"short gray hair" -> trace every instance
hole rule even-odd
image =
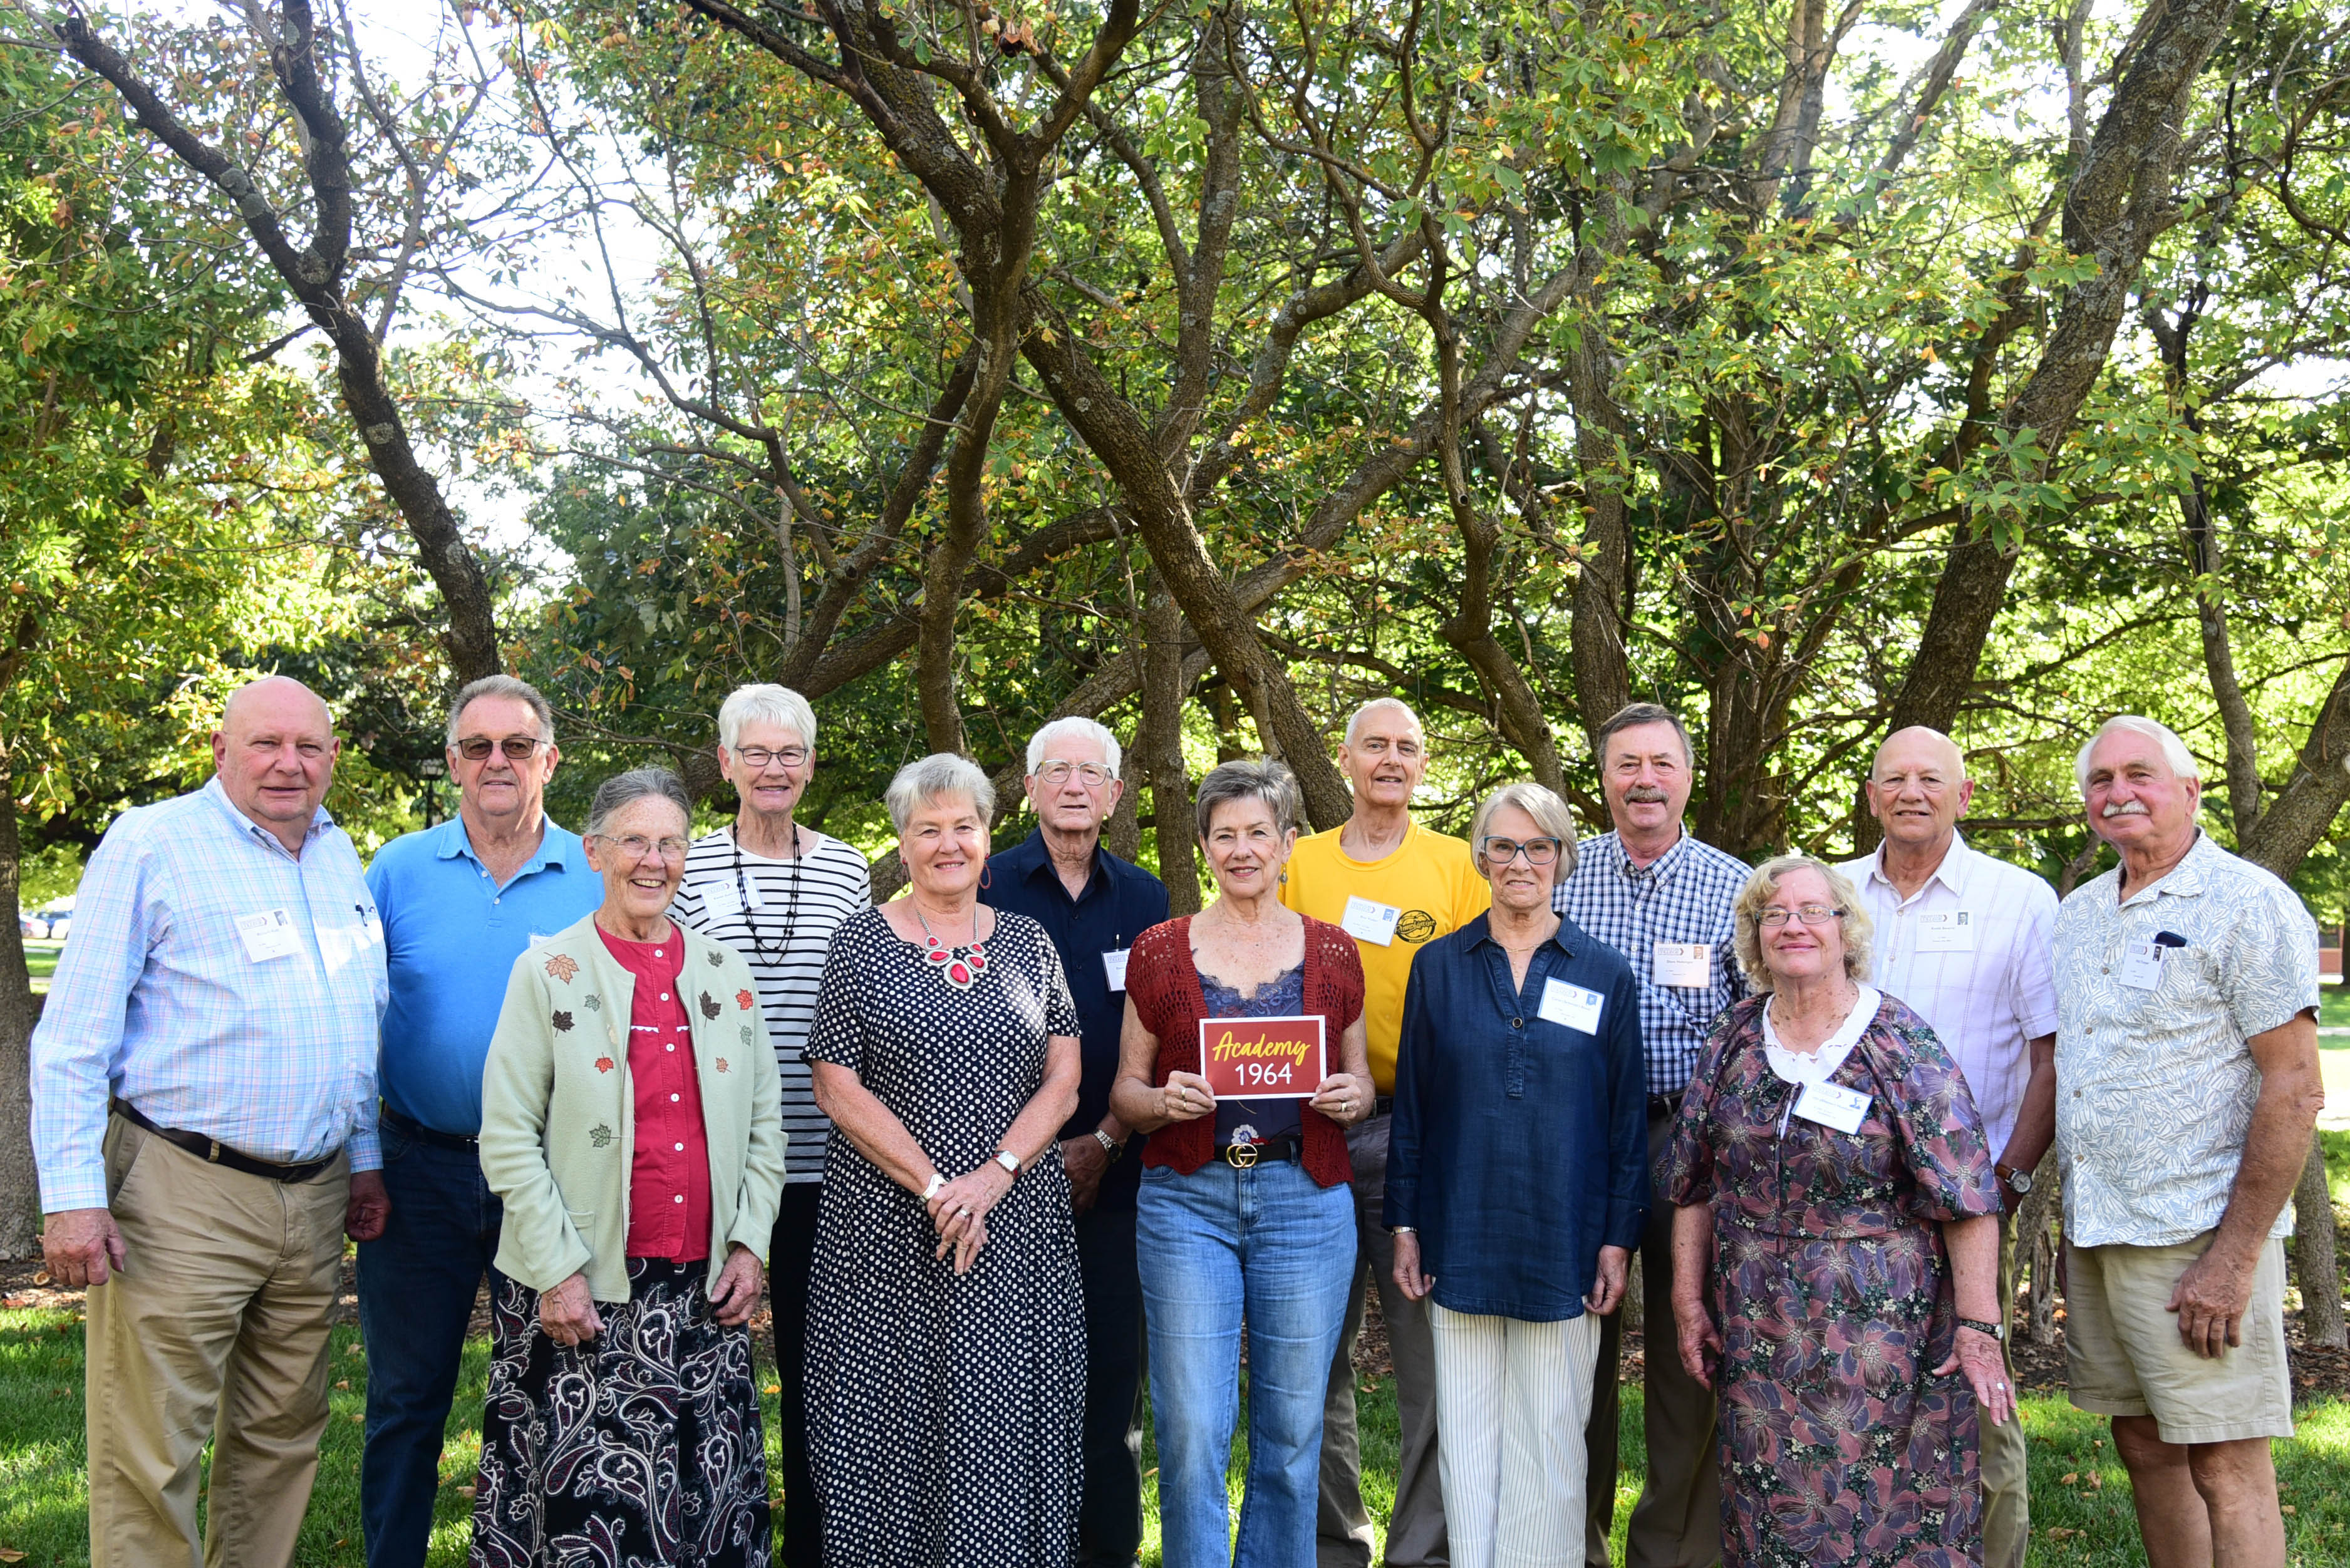
[[[1263,804],[1274,818],[1278,832],[1284,836],[1296,829],[1301,808],[1300,792],[1293,773],[1282,763],[1265,759],[1241,759],[1220,763],[1203,778],[1195,798],[1195,818],[1199,837],[1207,839],[1215,812],[1223,806],[1250,799]]]
[[[453,748],[458,742],[461,720],[466,709],[475,701],[489,698],[520,701],[530,709],[537,721],[540,742],[552,746],[555,741],[554,716],[550,703],[535,687],[513,676],[498,673],[479,678],[463,686],[453,698],[447,716],[447,744]]]
[[[1571,810],[1561,797],[1544,786],[1531,781],[1503,785],[1487,797],[1475,813],[1469,839],[1481,874],[1492,877],[1482,846],[1492,817],[1500,809],[1512,806],[1526,814],[1544,833],[1559,840],[1560,851],[1555,878],[1562,883],[1574,870],[1578,858],[1577,841]]]
[[[1093,741],[1102,748],[1108,771],[1113,779],[1120,776],[1122,748],[1111,731],[1093,720],[1078,716],[1068,716],[1050,722],[1035,732],[1027,745],[1025,769],[1027,774],[1034,775],[1044,760],[1046,750],[1054,742],[1066,736],[1076,736]]]
[[[1595,763],[1604,767],[1608,740],[1615,734],[1626,729],[1660,723],[1669,725],[1680,740],[1688,764],[1693,771],[1695,763],[1693,742],[1684,722],[1676,713],[1659,704],[1642,701],[1630,703],[1620,709],[1601,725],[1595,737]]]
[[[2180,737],[2169,728],[2154,720],[2140,715],[2122,714],[2109,718],[2080,750],[2075,759],[2076,784],[2085,796],[2092,753],[2098,743],[2110,733],[2126,731],[2157,741],[2166,763],[2178,778],[2201,781],[2201,768]]]
[[[1775,981],[1762,959],[1759,916],[1785,877],[1805,868],[1821,874],[1837,908],[1845,916],[1841,922],[1846,975],[1856,982],[1866,984],[1871,970],[1874,924],[1852,881],[1832,865],[1806,855],[1777,857],[1756,867],[1733,903],[1735,954],[1752,990],[1765,993],[1774,990]]]
[[[895,831],[902,836],[916,810],[954,796],[965,797],[983,822],[993,821],[995,804],[994,789],[986,774],[970,760],[951,753],[936,753],[905,764],[897,772],[884,795]]]
[[[796,691],[775,683],[754,683],[739,687],[726,698],[719,711],[717,722],[719,744],[730,752],[735,751],[743,728],[749,723],[761,721],[799,734],[804,744],[812,751],[816,742],[816,720],[810,703]]]
[[[690,833],[692,816],[692,798],[679,775],[665,767],[649,766],[626,771],[603,781],[594,793],[583,836],[601,836],[612,815],[639,800],[655,797],[667,800],[678,807]]]
[[[1398,711],[1408,721],[1425,744],[1425,730],[1423,722],[1414,710],[1400,699],[1393,696],[1382,696],[1367,701],[1349,717],[1345,734],[1345,743],[1350,747],[1355,744],[1362,722],[1374,711],[1387,710]]]

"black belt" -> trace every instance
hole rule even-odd
[[[1391,1115],[1394,1105],[1394,1097],[1390,1096],[1376,1096],[1373,1116]]]
[[[1285,1136],[1250,1143],[1223,1145],[1215,1149],[1217,1157],[1236,1168],[1248,1169],[1264,1161],[1284,1162],[1302,1159],[1302,1140],[1298,1136]]]
[[[110,1108],[131,1123],[204,1160],[241,1172],[286,1184],[307,1182],[332,1166],[340,1152],[301,1164],[282,1164],[250,1157],[206,1135],[161,1127],[120,1097],[114,1097]]]
[[[478,1154],[478,1138],[449,1134],[416,1122],[385,1105],[380,1111],[380,1122],[409,1138],[437,1147],[465,1154]]]
[[[1650,1117],[1670,1117],[1677,1115],[1685,1091],[1676,1091],[1669,1094],[1649,1094],[1647,1100],[1648,1113]]]

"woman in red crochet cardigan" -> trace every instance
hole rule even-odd
[[[1199,915],[1154,926],[1131,949],[1120,1070],[1110,1103],[1128,1127],[1148,1133],[1138,1216],[1138,1260],[1148,1319],[1152,1404],[1159,1451],[1163,1560],[1168,1568],[1291,1568],[1314,1559],[1324,1396],[1356,1262],[1347,1127],[1372,1114],[1374,1095],[1362,1017],[1365,983],[1356,946],[1340,929],[1284,909],[1276,891],[1297,830],[1298,790],[1288,770],[1272,762],[1224,763],[1203,779],[1194,808],[1202,848],[1219,887],[1219,898]],[[1295,1096],[1219,1099],[1202,1073],[1203,1025],[1216,1019],[1320,1018],[1331,1071]],[[1236,1414],[1237,1364],[1245,1320],[1250,1377],[1249,1470],[1234,1558],[1224,1475]]]

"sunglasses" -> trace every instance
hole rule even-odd
[[[477,762],[487,759],[495,748],[507,759],[517,762],[529,760],[540,747],[548,743],[535,737],[510,736],[495,742],[485,736],[470,736],[458,741],[454,747],[463,758]]]

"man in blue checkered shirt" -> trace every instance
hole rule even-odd
[[[47,1006],[32,1043],[33,1137],[47,1220],[45,1255],[60,1285],[88,1285],[86,1386],[91,1557],[99,1564],[195,1561],[199,1467],[207,1438],[213,1442],[203,1561],[243,1568],[285,1568],[293,1559],[328,1418],[328,1338],[346,1231],[363,1241],[380,1233],[388,1212],[376,1132],[377,1034],[388,995],[382,926],[350,840],[322,808],[338,747],[327,705],[297,680],[270,676],[234,695],[213,741],[217,776],[200,791],[123,814],[91,857]]]
[[[1655,703],[1634,703],[1611,717],[1597,735],[1602,783],[1615,830],[1582,844],[1574,872],[1554,897],[1556,909],[1626,957],[1638,979],[1648,1100],[1648,1139],[1652,1160],[1665,1151],[1673,1117],[1713,1018],[1745,992],[1734,958],[1732,906],[1751,870],[1744,863],[1690,836],[1683,820],[1693,781],[1693,747],[1679,717]],[[1648,1474],[1627,1532],[1627,1562],[1635,1568],[1702,1568],[1721,1559],[1719,1485],[1714,1464],[1714,1399],[1710,1390],[1688,1376],[1671,1347],[1671,1204],[1652,1201],[1642,1245],[1644,1319],[1652,1336],[1644,1363],[1644,1413]],[[1587,1563],[1604,1568],[1615,1503],[1621,1313],[1605,1318],[1586,1440],[1590,1507]]]

